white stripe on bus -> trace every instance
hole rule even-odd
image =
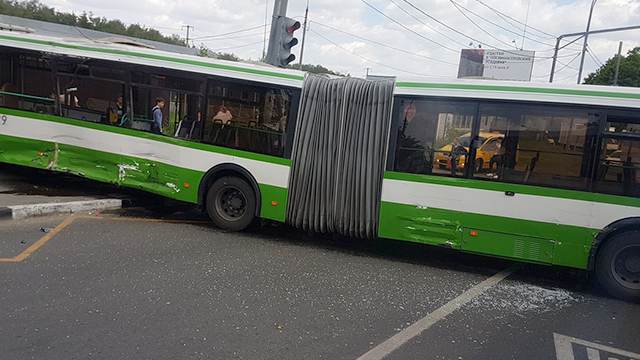
[[[76,126],[32,119],[26,117],[10,116],[8,120],[4,126],[0,127],[0,133],[5,135],[75,146],[120,155],[136,157],[198,171],[204,172],[221,163],[235,163],[245,167],[256,179],[258,183],[288,188],[289,166],[276,164],[195,149],[141,138]]]
[[[415,182],[389,179],[383,181],[382,201],[411,205],[418,207],[433,208],[455,211],[527,220],[597,229],[601,229],[617,220],[629,217],[640,216],[640,208],[628,206],[586,201],[515,193],[513,197],[507,196],[501,191],[468,188]]]

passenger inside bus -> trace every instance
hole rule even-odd
[[[128,118],[126,112],[124,104],[124,99],[122,95],[121,95],[116,98],[115,102],[111,103],[110,104],[106,112],[107,113],[106,118],[106,123],[112,125],[123,127],[126,126]]]

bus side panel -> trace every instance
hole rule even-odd
[[[492,199],[493,192],[453,186],[445,187],[435,187],[415,182],[385,179],[381,204],[379,236],[387,238],[445,246],[460,250],[539,263],[553,264],[583,269],[587,266],[589,253],[596,230],[582,226],[564,225],[557,222],[532,220],[524,216],[516,218],[508,215],[517,214],[516,207],[527,205],[508,201],[501,203],[500,198],[505,194],[495,191],[496,198]],[[543,216],[550,219],[557,217],[553,213],[563,211],[563,200],[544,198],[545,202],[551,202],[557,205],[557,209],[551,209]],[[505,215],[491,214],[500,212]]]
[[[31,167],[41,169],[47,169],[51,161],[53,160],[52,155],[55,149],[55,144],[47,142],[35,140],[13,137],[0,134],[0,162]]]
[[[259,184],[261,196],[261,208],[260,217],[263,218],[281,222],[285,222],[287,203],[288,189],[266,184]]]

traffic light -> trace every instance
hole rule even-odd
[[[269,45],[270,45],[267,57],[267,62],[273,65],[281,67],[285,67],[290,63],[294,61],[296,57],[291,53],[291,49],[298,44],[298,39],[294,37],[294,32],[301,28],[301,23],[288,17],[281,16],[277,18],[275,26],[271,33],[274,38],[269,40]]]

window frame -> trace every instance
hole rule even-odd
[[[386,166],[386,171],[394,172],[398,137],[398,131],[400,127],[399,113],[401,100],[415,100],[463,102],[476,104],[476,111],[472,127],[473,146],[470,147],[469,157],[465,165],[465,175],[458,178],[518,185],[543,187],[555,189],[562,189],[574,191],[593,192],[594,183],[597,170],[597,165],[600,154],[600,146],[604,133],[604,128],[607,123],[608,114],[626,114],[633,113],[634,109],[615,107],[608,107],[596,105],[588,105],[569,103],[553,103],[541,101],[529,101],[494,99],[471,97],[434,96],[414,95],[395,95],[393,105]],[[587,166],[586,175],[586,187],[581,190],[569,187],[535,184],[527,184],[490,179],[477,178],[472,175],[476,165],[477,147],[475,143],[480,131],[480,107],[487,104],[491,105],[530,106],[541,106],[559,109],[578,109],[597,114],[597,126],[591,127],[587,131],[582,163]],[[433,176],[451,177],[446,175],[433,173],[428,175]],[[414,174],[418,176],[427,174]],[[622,136],[630,137],[628,135],[617,135]]]
[[[250,86],[262,89],[266,91],[271,90],[284,90],[290,92],[290,107],[287,116],[287,123],[285,129],[282,134],[283,148],[282,154],[264,154],[266,155],[290,159],[293,146],[293,141],[295,134],[295,128],[302,89],[281,85],[277,85],[241,79],[229,78],[218,76],[207,76],[206,80],[203,105],[203,119],[206,119],[215,114],[209,114],[209,94],[215,82],[220,82],[238,86]],[[200,132],[202,137],[204,134],[205,121],[202,121]],[[238,148],[229,147],[227,148],[245,151],[252,151]],[[224,145],[215,145],[219,147]]]
[[[396,172],[395,167],[396,156],[398,148],[398,139],[401,121],[398,115],[400,112],[401,101],[435,101],[455,103],[471,104],[475,106],[475,110],[473,116],[471,130],[471,136],[474,140],[478,134],[475,130],[479,109],[479,102],[477,99],[469,98],[446,97],[438,96],[403,95],[394,95],[391,117],[391,123],[387,155],[386,171]],[[433,173],[429,174],[415,174],[413,175],[436,176],[455,178],[468,178],[468,172],[471,162],[467,159],[465,162],[465,168],[461,176],[453,176],[442,174]],[[473,145],[471,146],[469,154],[466,158],[471,158]],[[475,156],[475,152],[472,154]]]

